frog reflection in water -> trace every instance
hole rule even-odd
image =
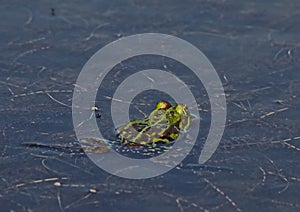
[[[151,112],[149,116],[143,119],[139,120],[134,120],[123,126],[117,128],[118,137],[123,144],[132,145],[146,145],[155,146],[159,143],[168,143],[175,140],[179,137],[180,133],[184,132],[190,127],[191,116],[188,109],[186,105],[182,104],[177,104],[172,106],[169,102],[165,101],[161,101],[157,103],[155,110]]]

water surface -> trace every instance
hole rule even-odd
[[[31,1],[18,1],[2,2],[0,9],[0,48],[2,53],[0,59],[0,130],[0,168],[0,204],[3,211],[79,210],[128,211],[140,210],[149,211],[241,211],[299,211],[300,206],[299,197],[300,182],[299,107],[300,76],[299,67],[300,45],[299,34],[300,2],[296,1],[198,1],[97,1],[78,1],[66,2],[45,0],[38,3]],[[227,124],[221,144],[211,159],[203,166],[197,166],[198,157],[210,123],[210,106],[204,88],[188,74],[185,80],[198,86],[194,91],[199,104],[202,128],[195,147],[181,165],[165,175],[151,179],[134,181],[123,179],[107,174],[96,166],[83,154],[48,148],[23,147],[22,142],[37,142],[67,145],[77,142],[72,124],[71,107],[72,92],[77,77],[86,61],[100,48],[120,37],[145,32],[165,33],[185,39],[203,51],[213,64],[223,83],[227,97],[228,111]],[[132,61],[115,68],[123,73],[151,66],[161,68],[166,64],[179,74],[183,72],[180,65],[166,59],[147,58],[139,61]],[[158,92],[154,95],[145,93],[136,98],[132,108],[132,117],[142,117],[141,111],[147,114],[161,97]],[[102,116],[100,126],[106,125],[107,136],[112,136],[113,129],[109,124],[109,99],[99,95]],[[111,76],[107,78],[107,95],[111,97],[112,89],[120,83],[122,78]]]

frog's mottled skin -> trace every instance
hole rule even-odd
[[[147,117],[141,120],[134,120],[123,126],[117,127],[118,135],[122,143],[132,145],[146,145],[150,144],[154,145],[159,142],[167,143],[174,140],[179,136],[181,132],[185,131],[189,128],[191,116],[188,109],[186,105],[178,104],[173,106],[169,103],[165,101],[159,101],[154,111]]]

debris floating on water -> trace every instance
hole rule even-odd
[[[97,194],[97,190],[92,188],[90,190],[89,188],[89,193],[95,194],[96,192]]]
[[[96,106],[94,106],[90,108],[92,109],[90,110],[94,111],[98,111],[100,109]]]
[[[56,187],[61,187],[61,183],[57,181],[58,182],[54,182],[53,185]]]

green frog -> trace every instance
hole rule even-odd
[[[177,104],[172,106],[168,101],[161,101],[157,103],[156,108],[152,111],[148,117],[140,120],[133,120],[126,124],[117,128],[117,139],[115,141],[111,141],[103,139],[91,138],[81,138],[80,141],[81,147],[70,145],[65,146],[57,144],[52,145],[36,142],[25,142],[24,145],[35,147],[45,147],[58,149],[73,152],[81,152],[83,149],[85,153],[102,153],[110,151],[111,145],[128,147],[130,150],[131,146],[145,146],[150,147],[150,151],[153,151],[157,144],[160,143],[166,146],[178,138],[180,134],[186,132],[190,126],[191,119],[192,117],[186,105],[182,104]]]
[[[131,145],[146,145],[155,146],[159,143],[168,143],[177,139],[182,132],[186,132],[190,125],[191,120],[191,116],[189,111],[186,105],[182,104],[177,104],[172,106],[169,102],[165,101],[161,101],[157,103],[155,110],[151,112],[149,116],[143,119],[139,120],[135,120],[131,121],[125,125],[117,128],[118,136],[119,140],[124,144]]]

